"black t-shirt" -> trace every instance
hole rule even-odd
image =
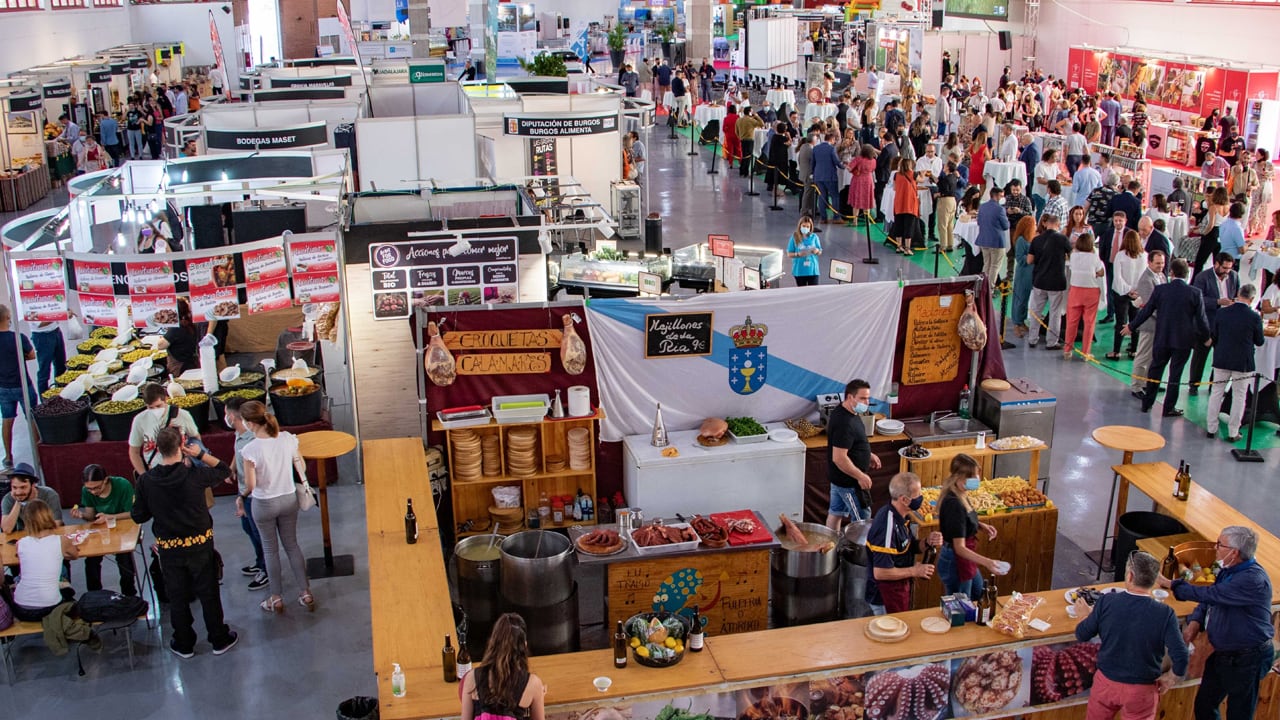
[[[975,536],[979,528],[979,519],[976,511],[968,509],[957,496],[949,494],[940,501],[939,510],[939,528],[944,540],[944,546],[950,546],[955,538],[963,539]]]
[[[180,326],[169,328],[164,335],[165,340],[169,343],[168,352],[173,359],[182,365],[184,371],[198,366],[198,341],[193,332],[191,332]]]
[[[862,420],[841,405],[832,409],[829,417],[827,429],[828,441],[828,475],[831,483],[840,487],[853,488],[859,487],[857,480],[849,476],[837,467],[834,460],[833,449],[839,447],[847,450],[850,459],[858,469],[867,472],[870,468],[871,450]]]
[[[873,568],[894,569],[910,568],[914,565],[917,552],[916,544],[904,519],[896,513],[892,505],[885,505],[876,514],[872,521],[867,538],[867,544],[870,554]],[[874,605],[883,605],[884,601],[879,591],[880,582],[875,579],[873,570],[868,576],[866,597],[868,602]]]
[[[678,98],[683,97],[686,93],[686,89],[684,81],[682,77],[677,75],[671,78],[671,85],[673,96]]]
[[[135,109],[131,109],[126,114],[126,128],[129,130],[139,130],[141,127],[142,117],[142,113]]]
[[[1066,260],[1070,248],[1068,239],[1059,232],[1045,232],[1032,240],[1030,254],[1034,256],[1033,275],[1033,288],[1049,291],[1063,291],[1067,289]]]
[[[16,359],[17,355],[16,345],[18,336],[12,331],[0,332],[0,387],[7,388],[21,388],[21,376],[19,367]],[[32,351],[33,347],[30,340],[25,334],[21,336],[22,351],[24,356]]]

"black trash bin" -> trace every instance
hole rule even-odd
[[[661,216],[656,213],[652,213],[644,220],[644,233],[645,253],[652,255],[660,255],[663,251],[663,243],[662,220]]]
[[[1150,511],[1127,512],[1120,516],[1118,533],[1113,542],[1112,562],[1115,573],[1114,577],[1116,582],[1124,582],[1125,565],[1131,552],[1137,549],[1137,540],[1185,533],[1189,530],[1176,518]]]
[[[336,713],[337,720],[379,720],[379,704],[376,698],[361,696],[357,696],[344,701],[338,706]]]

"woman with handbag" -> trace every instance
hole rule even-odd
[[[294,578],[303,588],[297,602],[311,612],[315,610],[315,600],[308,583],[304,556],[297,542],[297,521],[300,508],[293,475],[295,469],[305,485],[305,463],[299,453],[298,439],[290,433],[281,431],[274,415],[267,413],[264,403],[253,401],[241,405],[240,414],[245,425],[256,437],[242,451],[247,492],[252,498],[254,521],[260,531],[271,595],[259,605],[266,612],[283,613],[282,584],[280,554],[281,548],[288,557]],[[237,500],[238,511],[243,500]]]

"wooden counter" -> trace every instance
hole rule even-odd
[[[1117,515],[1127,511],[1127,485],[1146,495],[1167,514],[1178,519],[1189,529],[1208,539],[1216,539],[1223,528],[1230,526],[1245,526],[1254,529],[1258,535],[1258,545],[1255,558],[1266,570],[1272,581],[1273,594],[1272,605],[1280,605],[1280,539],[1267,532],[1237,510],[1197,483],[1191,482],[1188,501],[1180,501],[1172,497],[1172,489],[1177,469],[1163,462],[1117,465],[1112,468],[1120,478],[1122,503],[1117,508]]]
[[[927,458],[919,459],[900,457],[899,471],[912,471],[921,477],[923,487],[939,486],[950,473],[950,463],[958,454],[967,454],[974,458],[980,465],[982,476],[988,478],[992,477],[995,456],[1022,453],[1030,453],[1031,457],[1028,481],[1035,487],[1039,475],[1040,453],[1049,448],[1042,446],[1028,449],[998,450],[988,447],[977,449],[973,440],[967,439],[956,444],[940,446],[932,442],[927,446],[932,454]]]
[[[830,495],[830,485],[828,463],[828,437],[824,433],[802,440],[807,449],[805,456],[805,471],[804,520],[821,524],[825,522]],[[888,435],[876,434],[869,437],[872,453],[882,461],[880,469],[871,469],[873,509],[888,501],[888,483],[897,471],[897,450],[910,444],[910,438],[904,434]]]

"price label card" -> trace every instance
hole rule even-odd
[[[661,276],[655,273],[640,271],[638,274],[638,288],[640,293],[657,295],[661,293]]]
[[[338,277],[336,271],[326,273],[309,273],[295,274],[293,278],[295,294],[295,304],[336,302],[340,301],[340,289]]]
[[[162,294],[174,294],[175,286],[171,262],[148,262],[126,263],[126,272],[128,280],[130,296]]]
[[[100,294],[80,293],[79,297],[81,313],[86,323],[95,326],[116,326],[116,313],[115,296],[108,294]]]
[[[283,248],[266,248],[245,252],[242,256],[247,282],[255,283],[284,277],[287,273]]]
[[[246,285],[249,313],[263,313],[288,307],[293,303],[288,279],[279,279],[260,282],[251,282]]]
[[[82,293],[90,293],[102,295],[114,294],[114,287],[110,262],[93,262],[76,260],[75,265],[76,289]]]
[[[839,282],[852,282],[853,278],[853,264],[844,260],[831,259],[829,269],[829,277]]]
[[[62,257],[14,260],[14,267],[18,289],[22,291],[64,289],[66,281]]]
[[[67,300],[66,291],[63,287],[54,289],[20,290],[19,295],[23,319],[29,322],[56,322],[68,319]]]
[[[192,288],[190,297],[194,322],[206,322],[210,320],[218,320],[235,319],[240,317],[240,307],[237,296],[237,289],[233,287],[218,287]]]
[[[135,328],[141,328],[151,326],[170,327],[178,325],[177,294],[157,294],[132,296],[131,301]]]
[[[220,255],[211,257],[192,259],[187,262],[187,267],[189,286],[192,291],[202,288],[221,287],[234,287],[237,283],[237,276],[233,255]]]
[[[291,240],[288,246],[291,271],[294,275],[304,273],[313,274],[335,272],[338,267],[338,259],[335,242],[331,240]]]
[[[753,268],[743,268],[743,285],[745,289],[757,290],[761,289],[761,279],[760,270]]]

